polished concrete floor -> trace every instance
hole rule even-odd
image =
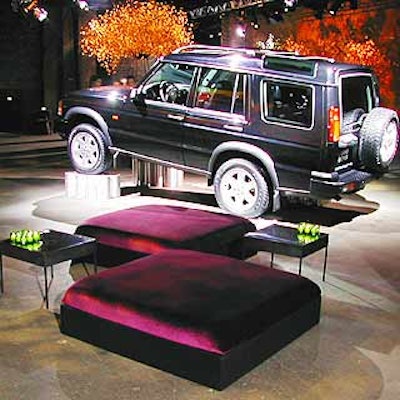
[[[330,202],[318,207],[291,202],[275,215],[267,215],[254,221],[260,227],[275,221],[291,224],[304,220],[322,224],[322,230],[330,235],[327,280],[321,281],[323,251],[304,259],[303,274],[317,283],[324,293],[320,324],[306,333],[223,391],[219,392],[59,334],[57,317],[62,296],[68,286],[86,273],[80,266],[70,267],[69,263],[57,264],[50,292],[50,310],[45,309],[41,300],[43,269],[3,256],[5,292],[0,297],[0,399],[54,400],[81,399],[205,400],[346,399],[379,399],[392,400],[400,398],[400,206],[400,164],[397,159],[391,171],[382,179],[368,185],[366,189],[339,202]],[[61,140],[53,137],[21,137],[9,134],[0,135],[0,238],[6,238],[10,230],[26,228],[41,229],[50,228],[72,233],[82,219],[105,212],[141,204],[178,204],[216,210],[211,191],[207,190],[202,179],[186,175],[183,187],[170,191],[151,189],[141,194],[135,193],[128,168],[119,167],[124,195],[117,199],[98,201],[68,199],[65,194],[64,173],[70,169]],[[297,272],[297,259],[276,255],[277,268]],[[256,264],[269,265],[269,254],[261,253],[251,259]]]

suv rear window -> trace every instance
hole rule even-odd
[[[264,102],[263,107],[264,119],[271,121],[292,124],[305,127],[311,127],[312,123],[312,88],[308,86],[296,85],[285,83],[263,81],[263,94]]]
[[[372,76],[368,75],[361,75],[359,76],[355,76],[343,77],[341,82],[342,82],[341,96],[342,100],[343,113],[345,113],[353,110],[359,108],[363,109],[365,112],[369,112],[374,106],[374,96]]]

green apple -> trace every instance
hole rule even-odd
[[[33,236],[33,232],[30,230],[29,230],[26,235],[26,239],[27,243],[33,243],[34,241]]]
[[[309,234],[310,234],[312,226],[310,223],[306,223],[304,229],[304,233],[308,235]]]
[[[320,232],[320,229],[319,225],[314,225],[311,230],[311,235],[314,236],[318,236]]]
[[[40,232],[35,230],[34,232],[33,230],[33,239],[35,242],[39,242],[41,238],[40,233]]]
[[[304,241],[304,239],[305,235],[300,233],[297,235],[298,242],[299,241],[301,243],[305,242]]]
[[[15,241],[16,243],[20,243],[21,242],[21,238],[22,236],[21,231],[17,231],[15,237]]]

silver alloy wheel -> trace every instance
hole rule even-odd
[[[391,160],[394,156],[397,149],[397,139],[398,135],[396,122],[393,119],[388,125],[383,135],[381,143],[380,152],[380,157],[383,163],[386,163]]]
[[[220,190],[220,194],[223,201],[229,210],[240,215],[244,214],[255,207],[258,197],[258,186],[254,176],[244,169],[239,167],[231,169],[225,173],[221,179]]]
[[[81,131],[77,133],[73,138],[70,149],[71,149],[71,155],[74,159],[74,163],[82,170],[89,170],[94,168],[99,162],[101,156],[100,153],[100,148],[98,143],[96,139],[88,132]]]

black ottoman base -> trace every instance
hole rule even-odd
[[[269,327],[256,336],[241,343],[224,354],[220,355],[173,342],[100,318],[65,305],[61,305],[61,332],[68,335],[116,353],[213,388],[221,390],[281,349],[286,345],[319,322],[320,314],[320,298],[316,298]]]

